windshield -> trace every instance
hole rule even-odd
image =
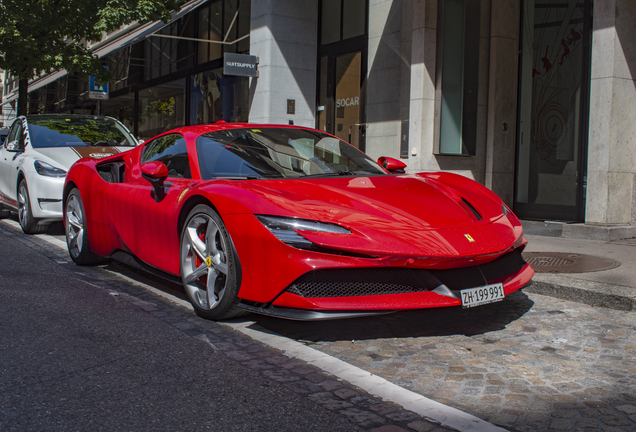
[[[84,118],[62,117],[58,118],[45,117],[41,118],[27,118],[30,143],[34,148],[55,147],[115,146],[132,147],[136,146],[136,141],[123,126],[113,119],[103,118]]]
[[[383,175],[387,173],[366,155],[352,146],[332,136],[316,131],[291,128],[236,128],[216,131],[202,135],[197,140],[197,149],[202,179],[209,179],[219,177],[292,178],[347,175]]]

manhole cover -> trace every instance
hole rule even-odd
[[[614,260],[607,258],[580,254],[572,253],[548,252],[527,252],[523,254],[523,258],[532,266],[536,273],[577,273],[592,272],[606,270],[618,267],[620,263]]]

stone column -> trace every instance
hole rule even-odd
[[[411,8],[412,22],[410,81],[409,133],[410,137],[410,143],[408,167],[410,172],[417,172],[427,170],[438,170],[439,166],[433,156],[434,130],[435,124],[435,87],[437,35],[437,0],[413,0]]]
[[[259,77],[251,79],[250,88],[250,108],[249,121],[253,123],[286,124],[292,119],[294,124],[309,127],[315,127],[316,85],[317,39],[318,2],[314,0],[252,0],[251,17],[250,54],[259,57]],[[295,115],[287,114],[287,99],[295,100]]]
[[[588,160],[585,224],[564,225],[563,237],[588,238],[607,240],[636,237],[636,191],[635,187],[636,159],[636,85],[636,3],[632,0],[605,0],[594,2],[592,65],[591,73]]]
[[[508,205],[512,205],[514,189],[514,178],[517,110],[518,60],[520,13],[520,0],[491,0],[490,54],[490,67],[488,91],[488,108],[485,185],[499,195]]]

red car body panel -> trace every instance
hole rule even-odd
[[[525,245],[520,222],[512,213],[503,214],[501,199],[485,187],[467,178],[449,173],[428,173],[363,177],[338,177],[307,179],[231,180],[201,180],[195,141],[200,134],[220,129],[237,127],[266,128],[273,125],[226,124],[193,126],[170,131],[184,136],[188,150],[192,179],[168,178],[165,198],[157,203],[151,195],[152,185],[141,176],[140,159],[144,146],[100,160],[82,159],[71,168],[66,178],[65,197],[72,187],[79,187],[85,208],[86,230],[93,252],[107,257],[119,250],[129,252],[147,264],[175,276],[179,275],[180,223],[196,201],[209,203],[223,219],[238,256],[242,273],[239,298],[258,303],[272,303],[280,307],[315,310],[377,310],[453,306],[462,303],[457,299],[431,292],[319,298],[306,298],[283,291],[299,277],[317,269],[376,268],[453,269],[486,263]],[[350,230],[352,234],[335,234],[312,231],[297,232],[319,247],[341,253],[325,253],[295,248],[280,241],[254,215],[267,215],[302,218],[341,225]],[[533,276],[533,269],[528,265],[500,280],[507,295],[527,284]],[[97,173],[97,167],[115,161],[123,161],[127,177],[123,183],[108,183]]]

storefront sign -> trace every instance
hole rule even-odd
[[[226,75],[241,76],[254,77],[258,77],[258,72],[257,67],[258,61],[258,57],[249,55],[230,53],[224,53],[224,59],[223,74]]]
[[[89,91],[88,98],[90,99],[105,100],[109,100],[108,87],[108,83],[97,84],[95,76],[89,76]]]
[[[348,106],[355,106],[359,105],[359,97],[349,97],[351,98],[346,98],[338,99],[336,102],[336,107],[338,108]]]

